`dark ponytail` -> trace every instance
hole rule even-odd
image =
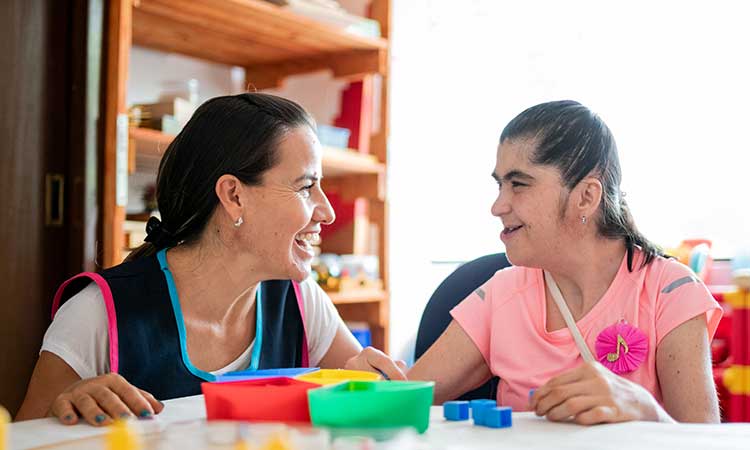
[[[218,199],[215,193],[215,185],[220,176],[227,174],[234,175],[245,184],[256,185],[261,183],[262,175],[278,163],[277,145],[285,133],[296,127],[305,126],[315,129],[315,122],[304,109],[294,102],[277,96],[260,93],[247,93],[239,95],[218,97],[209,100],[199,107],[189,121],[166,150],[160,163],[157,179],[157,203],[162,220],[152,218],[148,220],[146,243],[137,248],[128,256],[127,261],[154,254],[160,249],[197,241],[202,234],[218,203]]]
[[[621,170],[615,139],[607,125],[595,114],[578,102],[567,100],[540,104],[523,111],[506,126],[500,137],[501,144],[507,140],[530,139],[535,143],[535,150],[529,158],[532,163],[557,168],[566,187],[571,190],[585,177],[595,173],[604,187],[596,231],[603,237],[614,239],[624,239],[627,250],[628,269],[633,272],[634,247],[640,247],[645,257],[640,267],[650,264],[657,255],[662,256],[661,250],[642,235],[638,230],[620,188],[621,180]]]

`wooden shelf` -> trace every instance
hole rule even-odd
[[[349,175],[376,174],[384,173],[385,165],[378,162],[374,156],[360,153],[355,150],[323,147],[323,169],[325,177],[335,177]],[[158,167],[159,162],[164,152],[175,136],[151,129],[130,127],[129,136],[135,147],[137,165],[139,169],[146,167],[154,169]]]
[[[355,290],[340,292],[325,292],[331,299],[334,304],[374,303],[382,302],[387,299],[387,293],[382,290],[369,290],[364,289],[360,290]]]
[[[385,165],[378,162],[375,156],[361,153],[351,149],[344,149],[329,147],[323,147],[323,154],[322,163],[324,176],[329,177],[358,174],[379,174],[385,172]]]
[[[369,73],[386,73],[388,43],[385,39],[358,36],[286,10],[262,0],[134,0],[132,38],[134,44],[169,52],[174,52],[219,63],[244,67],[247,74],[247,82],[259,89],[277,86],[285,76],[330,68],[336,77],[353,76]]]
[[[366,250],[379,256],[382,287],[329,294],[344,320],[368,322],[371,329],[373,346],[387,351],[389,330],[388,257],[388,214],[385,183],[388,157],[387,146],[389,106],[389,47],[391,0],[370,0],[369,18],[378,22],[383,38],[368,38],[355,35],[261,0],[108,0],[103,45],[102,116],[103,138],[100,206],[102,266],[110,267],[120,263],[124,255],[125,239],[143,232],[143,222],[127,222],[126,207],[117,195],[121,174],[119,117],[128,113],[127,100],[128,75],[131,71],[129,56],[133,45],[170,53],[176,53],[215,63],[243,67],[246,75],[245,84],[249,90],[278,87],[287,76],[322,70],[332,71],[333,76],[354,82],[347,90],[354,99],[351,119],[360,119],[350,126],[359,130],[360,147],[370,149],[367,153],[335,148],[323,148],[323,188],[339,195],[339,203],[356,203],[361,217],[339,233],[344,248],[365,249],[365,240],[375,246]],[[129,128],[128,173],[155,175],[162,156],[175,137],[156,130]],[[382,127],[375,132],[369,128],[375,113]],[[145,72],[153,68],[141,67]]]

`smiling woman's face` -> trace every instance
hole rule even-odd
[[[263,175],[261,185],[249,186],[243,200],[248,205],[243,217],[244,223],[240,228],[242,234],[241,245],[263,264],[259,269],[270,279],[288,279],[301,281],[309,275],[311,262],[314,256],[311,244],[317,242],[322,224],[331,224],[335,218],[334,212],[320,185],[322,174],[322,149],[315,133],[306,125],[289,130],[278,143],[278,163]]]
[[[506,253],[510,261],[515,265],[531,267],[544,267],[547,260],[561,254],[566,242],[573,238],[570,232],[572,223],[566,211],[568,206],[566,199],[569,191],[562,185],[559,173],[555,168],[531,164],[529,157],[534,148],[534,142],[527,139],[521,140],[506,140],[498,147],[496,164],[493,174],[498,183],[498,195],[491,209],[493,215],[501,219],[503,227],[500,237],[506,247]]]

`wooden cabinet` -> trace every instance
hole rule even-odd
[[[336,77],[358,84],[376,107],[366,103],[367,113],[377,111],[380,128],[377,134],[370,134],[369,117],[362,117],[362,128],[357,131],[359,150],[324,148],[323,166],[325,190],[353,207],[356,211],[351,224],[323,241],[322,251],[359,254],[370,253],[378,255],[383,288],[337,292],[330,295],[345,320],[364,321],[370,325],[374,346],[387,350],[388,328],[388,309],[387,201],[385,191],[387,165],[388,81],[388,40],[390,0],[373,0],[370,6],[371,17],[379,22],[383,38],[361,37],[302,16],[261,0],[113,0],[109,2],[105,82],[104,141],[102,160],[101,235],[101,254],[104,268],[120,263],[125,249],[125,206],[119,196],[124,178],[144,161],[155,170],[162,152],[174,137],[155,130],[128,127],[126,97],[129,52],[132,45],[181,54],[213,62],[246,68],[246,84],[260,90],[279,86],[287,76],[327,69]]]

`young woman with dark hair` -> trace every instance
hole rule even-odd
[[[497,402],[522,410],[529,409],[552,420],[571,420],[584,424],[633,420],[717,422],[720,416],[711,367],[710,340],[723,313],[701,281],[686,266],[665,257],[637,229],[620,188],[621,171],[614,137],[602,119],[575,101],[555,101],[531,107],[512,120],[501,134],[493,176],[498,185],[498,195],[490,211],[504,224],[500,237],[514,266],[500,271],[451,311],[453,320],[444,333],[407,374],[410,379],[436,380],[435,403],[451,399],[486,382],[493,375],[500,377]]]

